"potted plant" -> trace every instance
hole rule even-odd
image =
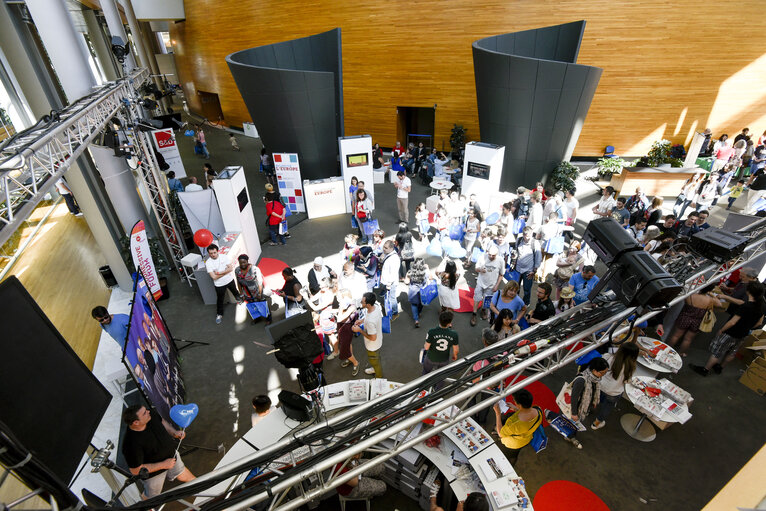
[[[556,189],[562,191],[575,189],[575,181],[578,179],[580,172],[578,168],[567,161],[561,161],[553,171],[551,177],[551,182]]]
[[[452,158],[459,161],[462,160],[461,152],[465,145],[466,137],[466,132],[465,128],[461,125],[453,124],[449,141],[451,146]]]
[[[618,157],[614,158],[609,158],[604,157],[597,161],[599,179],[607,181],[611,179],[612,175],[619,174],[625,166],[628,166],[627,162],[621,158]]]

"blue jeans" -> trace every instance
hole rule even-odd
[[[269,225],[269,232],[270,238],[273,243],[277,243],[278,238],[280,244],[286,244],[284,235],[279,234],[279,224],[274,225]]]
[[[531,290],[534,279],[534,271],[530,272],[522,275],[521,282],[524,293],[523,299],[525,304],[528,306],[530,303],[530,298]]]
[[[209,151],[208,151],[206,142],[202,142],[201,144],[204,157],[207,158],[211,157],[210,156]]]
[[[726,209],[730,209],[737,199],[738,198],[733,197],[729,197],[728,200],[728,205]]]
[[[612,396],[608,395],[601,391],[600,394],[600,401],[597,413],[597,420],[600,422],[604,422],[614,409],[617,403],[620,399],[622,395]]]
[[[423,309],[423,306],[419,292],[419,286],[415,286],[411,285],[408,294],[410,304],[414,321],[419,321],[419,316]]]

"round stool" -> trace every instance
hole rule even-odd
[[[610,511],[606,505],[598,496],[588,489],[580,485],[570,481],[557,480],[549,482],[542,486],[535,495],[533,501],[533,506],[536,511],[558,511],[564,509],[571,511]]]

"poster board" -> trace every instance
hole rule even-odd
[[[462,181],[462,193],[467,197],[475,193],[477,201],[484,212],[490,211],[490,197],[498,193],[503,171],[503,163],[505,147],[481,142],[469,142],[465,147]]]
[[[174,171],[177,179],[187,177],[183,163],[180,154],[173,130],[169,128],[168,129],[152,130],[151,135],[156,150],[162,155],[166,162],[170,167],[167,171]]]
[[[351,200],[348,191],[351,184],[351,178],[355,177],[360,181],[365,182],[365,189],[370,196],[374,196],[374,177],[372,165],[372,140],[370,135],[360,135],[359,136],[339,137],[338,140],[342,175],[344,183],[344,191],[346,212],[351,214]]]
[[[140,271],[135,275],[133,300],[131,308],[128,332],[123,355],[123,361],[150,405],[166,420],[172,422],[169,413],[171,406],[184,403],[185,391],[178,359],[178,353],[167,326],[147,285]]]
[[[277,177],[280,195],[283,197],[285,202],[293,213],[300,212],[306,212],[302,182],[298,157],[297,153],[274,153],[272,156]]]

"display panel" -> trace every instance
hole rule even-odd
[[[0,373],[2,377],[0,388],[0,418],[27,449],[66,485],[70,482],[112,398],[110,394],[80,359],[15,276],[10,276],[0,284],[0,322],[3,326],[0,357]]]
[[[482,164],[472,162],[468,162],[467,167],[467,175],[471,177],[488,180],[489,178],[490,166]]]
[[[239,194],[237,196],[238,203],[240,212],[244,210],[244,208],[248,205],[249,201],[247,191],[244,187]]]
[[[346,156],[347,167],[353,167],[368,166],[368,153],[359,153],[357,154],[350,154]]]
[[[176,349],[166,324],[142,275],[137,273],[128,333],[123,360],[148,401],[164,419],[170,421],[169,411],[172,406],[184,403],[185,392]]]

